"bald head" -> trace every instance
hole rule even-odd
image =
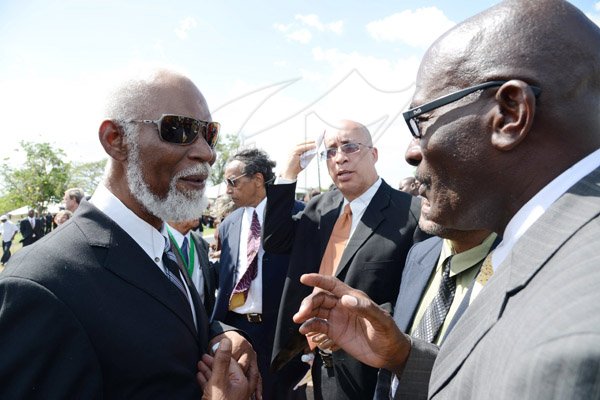
[[[411,143],[416,146],[405,154],[410,164],[417,165],[416,178],[421,182],[431,206],[426,211],[430,220],[447,228],[464,230],[487,229],[500,233],[517,210],[552,180],[580,160],[600,147],[600,29],[571,4],[560,0],[507,0],[458,25],[438,39],[425,55],[419,70],[412,106],[426,110],[410,121],[418,126],[420,139]],[[457,99],[441,102],[430,109],[432,100],[491,81],[495,83]]]

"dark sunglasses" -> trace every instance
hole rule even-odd
[[[328,148],[320,153],[320,157],[324,160],[333,158],[336,156],[338,149],[345,154],[352,154],[358,152],[360,149],[360,145],[368,148],[372,148],[372,146],[368,146],[361,143],[348,142],[337,147],[332,147]]]
[[[491,81],[469,87],[441,97],[428,103],[422,105],[409,110],[403,113],[403,116],[414,138],[419,139],[422,137],[418,124],[419,122],[418,117],[437,108],[441,107],[461,99],[474,92],[492,87],[502,86],[504,84],[509,81]],[[530,86],[536,98],[541,94],[541,89],[535,86]]]
[[[157,126],[159,136],[163,141],[179,145],[189,145],[195,142],[200,135],[212,149],[216,146],[221,125],[217,122],[208,122],[188,117],[173,115],[163,115],[157,120],[125,120],[126,123],[134,123],[153,124]]]
[[[225,181],[227,186],[230,187],[236,187],[236,181],[242,177],[246,176],[248,174],[243,174],[233,178],[226,178]]]

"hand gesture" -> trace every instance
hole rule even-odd
[[[301,277],[301,282],[309,286],[317,287],[324,290],[314,292],[304,299],[298,312],[292,317],[296,323],[301,323],[300,332],[306,334],[313,332],[324,334],[332,341],[350,355],[364,363],[377,368],[383,368],[396,372],[401,372],[410,351],[410,339],[399,330],[389,313],[378,306],[365,294],[346,285],[334,277],[315,274],[308,274]]]
[[[307,151],[316,149],[316,144],[314,141],[310,141],[297,145],[292,152],[289,157],[285,168],[280,177],[291,180],[296,180],[299,173],[304,169],[301,165],[300,161],[300,157],[303,153]]]

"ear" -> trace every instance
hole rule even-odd
[[[264,177],[262,173],[259,172],[254,175],[255,179],[256,177],[256,181],[255,185],[260,188],[265,186],[265,181]]]
[[[118,124],[111,120],[104,120],[101,124],[99,130],[99,138],[102,145],[107,154],[112,158],[119,161],[125,161],[127,158],[127,147],[125,143],[123,130]]]
[[[374,163],[378,161],[378,151],[376,147],[373,147],[371,150],[371,151],[373,155]]]
[[[528,84],[519,80],[512,80],[502,85],[495,95],[498,107],[493,116],[492,125],[493,132],[492,137],[492,145],[499,150],[504,151],[508,151],[513,149],[523,141],[531,129],[534,118],[536,103],[535,94]]]

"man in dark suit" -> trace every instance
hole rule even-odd
[[[316,149],[314,143],[303,144],[296,147],[285,170],[276,183],[267,187],[267,205],[264,228],[264,249],[269,252],[291,254],[290,266],[283,293],[273,354],[272,368],[278,369],[296,355],[309,349],[307,338],[298,333],[298,326],[291,321],[303,298],[312,291],[298,280],[302,274],[332,267],[335,275],[351,286],[367,292],[379,304],[393,304],[397,297],[403,267],[408,250],[412,245],[419,214],[419,200],[392,188],[378,176],[375,166],[378,154],[367,128],[353,121],[341,121],[336,130],[327,131],[324,141],[326,150],[323,154],[331,177],[337,189],[315,197],[309,201],[303,213],[292,218],[290,214],[294,201],[295,181],[302,168],[299,157],[305,152]],[[363,364],[341,351],[330,352],[326,337],[313,338],[320,343],[311,369],[316,399],[365,399],[373,396],[378,371]],[[348,204],[352,213],[349,237],[337,255],[342,259],[337,263],[325,256],[335,224]]]
[[[209,261],[209,243],[194,231],[200,224],[200,219],[193,219],[191,220],[178,222],[172,221],[168,222],[167,229],[172,245],[176,250],[175,254],[178,261],[186,272],[188,277],[194,285],[204,305],[207,315],[211,316],[215,302],[215,292],[218,281],[216,269],[212,262]]]
[[[260,228],[266,203],[266,182],[272,182],[274,177],[273,168],[275,164],[264,151],[257,149],[247,149],[235,154],[228,162],[224,174],[227,185],[227,193],[238,208],[219,224],[219,236],[221,243],[218,296],[212,318],[221,320],[246,332],[250,337],[257,353],[259,367],[263,383],[263,397],[267,400],[306,399],[304,389],[293,391],[294,387],[306,372],[308,368],[298,356],[277,373],[271,372],[269,368],[281,296],[289,262],[289,256],[265,252],[260,245]],[[248,256],[252,249],[251,240],[253,222],[256,229],[256,250]],[[304,207],[303,203],[295,201],[288,213],[300,212]],[[245,293],[238,291],[247,275],[250,283]],[[243,299],[238,302],[235,297],[242,293]]]
[[[24,247],[32,244],[44,236],[44,224],[41,218],[36,218],[34,209],[30,209],[28,212],[28,217],[21,220],[19,226],[22,237],[21,241]]]
[[[489,229],[503,237],[491,256],[493,275],[439,347],[401,332],[390,317],[365,296],[330,277],[315,275],[303,276],[302,281],[332,292],[320,292],[306,299],[294,320],[305,323],[301,331],[327,333],[337,344],[366,362],[389,369],[400,379],[398,398],[461,399],[596,399],[600,392],[600,264],[598,241],[600,233],[600,60],[600,27],[574,6],[563,0],[507,0],[461,23],[438,39],[424,55],[418,74],[412,108],[403,115],[415,139],[406,159],[416,166],[421,194],[430,201],[427,218],[449,229]]]
[[[236,361],[252,360],[255,353],[239,333],[217,322],[210,324],[195,290],[187,284],[172,255],[163,221],[199,218],[205,207],[204,186],[210,172],[218,126],[213,123],[204,97],[189,79],[172,71],[158,70],[149,74],[126,81],[112,92],[105,111],[106,118],[99,127],[99,139],[109,158],[105,179],[97,188],[90,202],[83,202],[72,220],[53,234],[19,252],[0,275],[0,350],[0,398],[160,398],[199,399],[203,394],[196,377],[199,358],[209,363],[206,353],[222,338],[230,337]],[[255,360],[247,369],[258,382]],[[212,387],[220,377],[214,376],[203,384]],[[224,347],[229,348],[229,339],[223,339]],[[225,394],[234,385],[225,385]]]

